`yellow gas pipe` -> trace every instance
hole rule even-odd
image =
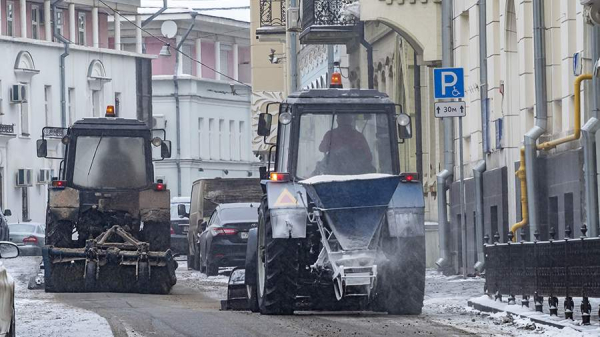
[[[546,151],[552,149],[561,144],[580,139],[581,129],[581,83],[586,80],[590,80],[594,77],[590,74],[582,74],[575,79],[574,86],[574,103],[575,107],[574,116],[574,130],[573,134],[565,137],[537,145],[537,149]],[[526,182],[525,149],[521,147],[520,166],[516,173],[521,182],[521,197],[522,219],[521,221],[514,224],[510,230],[513,234],[513,241],[516,241],[516,231],[528,224],[528,204]]]

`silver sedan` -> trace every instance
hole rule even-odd
[[[10,241],[16,244],[19,248],[22,255],[41,255],[42,248],[45,244],[45,224],[41,223],[28,222],[24,223],[15,223],[9,224]]]

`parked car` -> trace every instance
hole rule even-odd
[[[7,209],[3,211],[5,212],[0,213],[0,241],[9,241],[9,233],[8,222],[6,218],[7,217],[12,215],[11,210]]]
[[[22,255],[28,255],[41,256],[42,248],[45,244],[45,223],[23,222],[25,223],[12,223],[8,225],[10,232],[10,241],[16,244],[19,248]]]
[[[203,231],[210,216],[219,204],[234,203],[260,202],[263,192],[258,178],[215,178],[211,179],[200,179],[195,181],[192,186],[190,208],[186,211],[183,205],[179,210],[178,215],[189,218],[188,243],[188,267],[196,270],[200,270],[200,261],[195,258],[199,256],[197,244],[199,236]]]
[[[15,323],[16,319],[15,312],[14,298],[15,288],[15,282],[1,263],[0,264],[0,308],[3,308],[0,311],[0,336],[12,337],[16,336]],[[20,252],[18,247],[14,243],[5,241],[0,241],[0,257],[1,259],[18,257]],[[5,308],[10,308],[10,310],[6,310]]]
[[[258,209],[259,203],[232,203],[230,204],[221,204],[217,206],[199,237],[198,244],[199,256],[196,257],[200,263],[200,270],[210,276],[214,276],[218,274],[218,267],[237,267],[244,266],[248,233],[249,229],[257,226],[258,218]]]
[[[183,255],[187,255],[188,249],[188,237],[187,237],[189,226],[189,218],[180,216],[178,214],[178,205],[180,204],[184,205],[186,209],[186,213],[189,213],[190,207],[190,197],[175,197],[171,199],[170,209],[171,225],[171,250],[176,254]]]

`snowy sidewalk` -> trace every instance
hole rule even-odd
[[[485,280],[479,277],[464,279],[460,276],[444,276],[433,270],[428,270],[426,280],[425,299],[423,314],[431,321],[456,327],[481,336],[595,336],[600,334],[598,330],[581,332],[569,327],[562,329],[536,323],[527,318],[522,318],[508,314],[504,312],[490,313],[477,310],[468,306],[468,301],[473,298],[482,297]]]
[[[113,336],[110,326],[104,318],[92,312],[63,304],[57,301],[53,294],[45,293],[43,289],[32,290],[26,289],[30,278],[39,269],[40,257],[19,257],[15,259],[6,259],[1,262],[15,281],[15,291],[16,327],[17,337],[78,337],[82,336],[109,337]]]

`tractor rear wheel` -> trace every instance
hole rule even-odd
[[[96,275],[97,263],[94,261],[88,261],[86,265],[85,286],[85,290],[89,292],[93,292],[96,291]]]
[[[73,223],[69,221],[55,221],[49,223],[46,228],[46,245],[51,246],[63,248],[71,248],[72,239],[73,231]]]
[[[418,237],[396,238],[387,237],[383,239],[383,250],[387,257],[389,262],[382,266],[378,279],[375,303],[377,311],[386,311],[390,314],[395,315],[417,315],[421,314],[424,299],[425,277],[425,268],[426,264],[425,255],[425,239],[423,235]]]
[[[257,255],[258,260],[257,267],[257,297],[259,310],[261,314],[273,315],[291,315],[294,311],[295,301],[297,290],[297,278],[299,274],[298,249],[298,244],[295,240],[287,239],[276,239],[272,238],[272,230],[270,220],[270,214],[266,205],[266,199],[264,199],[259,212],[258,245]]]

